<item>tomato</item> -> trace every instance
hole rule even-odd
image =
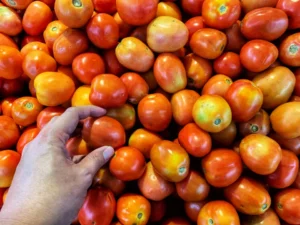
[[[299,59],[300,61],[300,32],[296,33],[295,33],[288,36],[282,41],[279,47],[279,59],[286,65],[295,67],[300,66]]]
[[[219,57],[223,52],[227,43],[227,39],[226,35],[222,32],[218,30],[210,28],[202,28],[195,32],[192,36],[189,43],[190,47],[193,52],[194,53],[206,59],[215,59]]]
[[[184,218],[180,217],[171,217],[173,218],[169,218],[165,220],[162,224],[163,225],[190,225],[190,222]]]
[[[42,42],[43,44],[44,40],[43,35],[41,34],[33,36],[29,35],[30,34],[25,34],[22,39],[21,43],[21,47],[23,47],[27,44],[33,42]]]
[[[23,78],[21,77],[14,79],[2,79],[2,87],[0,88],[0,92],[1,96],[5,97],[14,96],[21,94],[24,89],[24,85],[25,83]],[[1,80],[1,76],[0,78]]]
[[[78,215],[78,219],[81,225],[95,224],[100,225],[108,225],[111,223],[115,213],[116,203],[116,201],[113,192],[106,188],[102,187],[96,187],[89,190],[86,197],[84,202],[80,210]],[[100,207],[102,210],[98,211]]]
[[[188,40],[189,32],[187,28],[183,22],[173,17],[169,16],[161,16],[156,18],[148,25],[147,30],[147,43],[150,48],[155,52],[162,53],[170,52],[174,52],[180,49],[185,46]]]
[[[212,133],[210,134],[213,142],[214,144],[219,145],[224,147],[228,147],[232,145],[237,136],[237,129],[236,125],[234,121],[232,121],[228,127],[221,131],[216,133]]]
[[[117,120],[121,123],[125,130],[128,130],[134,127],[136,120],[136,113],[135,109],[131,104],[125,103],[125,104],[119,107],[115,108],[111,108],[107,110],[107,114],[106,115],[113,118]]]
[[[35,126],[30,126],[24,130],[19,139],[17,143],[16,148],[17,152],[21,154],[22,155],[23,150],[26,145],[30,142],[39,134],[40,130],[40,129]]]
[[[155,201],[160,201],[164,199],[170,195],[175,191],[175,187],[174,184],[164,179],[155,171],[151,162],[148,162],[146,168],[145,172],[143,174],[138,180],[138,186],[140,191],[143,195],[145,197],[150,200]]]
[[[241,62],[244,67],[250,71],[255,72],[261,72],[271,66],[276,60],[278,56],[278,50],[276,46],[270,42],[264,40],[256,39],[258,40],[253,40],[249,41],[241,48],[240,57]]]
[[[98,185],[103,186],[110,189],[116,196],[120,195],[122,193],[126,186],[126,182],[122,181],[111,174],[108,167],[102,167],[97,173],[94,178],[93,183],[93,185]]]
[[[184,205],[185,212],[187,216],[188,216],[191,221],[196,222],[197,222],[198,216],[201,209],[207,202],[206,200],[202,200],[204,201],[192,202],[185,202]]]
[[[139,26],[134,29],[130,35],[132,37],[134,37],[140,40],[146,44],[147,42],[147,29],[148,25],[141,25],[143,26]]]
[[[87,23],[92,16],[94,11],[94,8],[92,0],[72,0],[74,1],[68,0],[57,0],[55,1],[54,10],[57,17],[57,18],[70,28],[80,28],[87,24]]]
[[[113,14],[114,13],[117,11],[116,8],[116,0],[92,0],[93,2],[94,8],[96,12],[101,13]]]
[[[226,93],[224,97],[230,106],[232,113],[232,117],[234,121],[239,122],[246,122],[253,118],[258,111],[260,110],[263,103],[263,94],[261,90],[252,82],[248,80],[244,79],[239,79],[232,83]]]
[[[3,0],[2,2],[9,7],[16,9],[22,10],[27,8],[28,6],[32,1],[33,0],[15,0],[11,1],[7,0]]]
[[[189,172],[190,163],[190,159],[188,154],[180,145],[167,140],[162,140],[162,141],[155,143],[152,148],[150,152],[150,159],[155,171],[165,179],[172,182],[179,182],[183,180],[188,176]]]
[[[25,55],[24,60],[23,58],[22,68],[24,72],[30,79],[34,79],[37,75],[43,72],[55,72],[57,68],[57,65],[55,59],[51,56],[43,51],[38,50],[34,50]]]
[[[4,194],[7,189],[5,188],[0,188],[0,209],[3,205],[3,198]]]
[[[96,46],[99,48],[108,49],[115,47],[117,45],[119,37],[119,27],[117,23],[111,15],[104,13],[98,13],[90,19],[86,27],[86,32],[90,41]]]
[[[199,127],[205,131],[209,132],[213,132],[213,133],[222,131],[230,125],[232,118],[232,113],[230,107],[226,101],[221,97],[217,95],[201,95],[195,103],[193,107],[193,113],[192,111],[193,118],[195,122]]]
[[[14,174],[19,162],[21,157],[20,154],[14,151],[10,150],[3,150],[1,151],[0,152],[0,179],[0,188],[6,188],[10,186],[13,179]]]
[[[163,201],[151,201],[151,210],[150,219],[148,219],[152,222],[157,222],[163,219],[166,213],[166,204],[165,200],[161,200]]]
[[[175,3],[171,2],[159,2],[158,5],[156,16],[156,17],[163,16],[170,16],[175,18],[179,20],[182,20],[182,15],[180,9]]]
[[[185,68],[188,81],[187,80],[188,84],[186,84],[190,87],[199,89],[203,87],[208,80],[209,80],[213,73],[212,63],[207,59],[205,59],[193,53],[190,53],[184,57],[183,61]]]
[[[232,79],[229,77],[222,74],[218,74],[213,76],[212,76],[203,86],[201,94],[204,95],[218,95],[222,97],[224,97],[229,88],[232,83]]]
[[[145,73],[142,73],[141,75],[143,78],[147,83],[149,87],[150,92],[151,91],[155,90],[158,86],[157,82],[154,76],[154,72],[153,69],[151,69]]]
[[[289,19],[289,29],[295,29],[300,28],[300,17],[298,13],[299,7],[300,7],[300,3],[299,1],[289,0],[272,0],[272,2],[275,2],[274,7],[277,2],[276,8],[283,10],[287,15]]]
[[[293,92],[295,85],[296,80],[293,72],[289,68],[281,66],[278,66],[267,70],[254,77],[252,81],[263,93],[263,103],[262,107],[265,109],[273,109],[282,104],[287,102],[291,96]]]
[[[9,36],[5,34],[1,33],[0,34],[0,45],[3,45],[12,47],[18,49],[18,47],[15,41]]]
[[[77,79],[73,73],[71,65],[67,66],[61,66],[63,65],[59,66],[57,69],[57,72],[60,72],[68,76],[72,79],[74,83],[76,88],[78,88],[81,84],[79,80]]]
[[[28,5],[23,16],[22,23],[24,31],[28,34],[33,36],[42,34],[45,29],[50,22],[52,21],[53,15],[52,11],[48,5],[41,1],[34,1]]]
[[[121,64],[120,63],[117,58],[115,53],[115,49],[111,49],[109,50],[105,50],[103,53],[103,57],[105,64],[106,72],[112,74],[119,76],[126,72],[127,69]]]
[[[47,107],[40,112],[37,117],[36,123],[38,128],[41,129],[49,122],[50,122],[51,119],[56,116],[59,116],[64,113],[65,110],[66,109],[60,106],[55,106],[53,107],[49,106],[51,107]]]
[[[117,204],[116,215],[119,221],[124,225],[134,225],[132,224],[146,225],[150,217],[151,209],[151,205],[149,201],[144,197],[141,195],[128,193],[123,195],[118,199]]]
[[[120,78],[112,74],[100,74],[102,75],[97,75],[92,81],[91,86],[91,90],[89,98],[92,104],[99,106],[99,107],[108,108],[120,107],[120,106],[124,105],[128,97],[128,91],[125,85]]]
[[[239,19],[237,22],[233,24],[230,28],[225,29],[224,32],[227,38],[227,44],[225,48],[226,51],[231,51],[236,53],[240,53],[240,51],[243,46],[246,42],[246,40],[242,34],[241,31],[241,22]]]
[[[192,16],[200,16],[202,12],[202,7],[204,0],[181,0],[181,6],[184,12]]]
[[[287,149],[290,150],[296,154],[297,156],[300,155],[300,136],[296,138],[291,139],[287,139],[282,137],[274,132],[269,135],[269,137],[270,137],[276,141],[283,149]]]
[[[22,22],[20,17],[16,12],[14,9],[4,6],[0,6],[0,18],[2,22],[1,21],[0,28],[0,32],[6,35],[13,36],[15,36],[22,32],[23,27],[22,26]]]
[[[238,211],[247,215],[258,215],[262,214],[268,210],[270,206],[271,202],[271,198],[268,192],[261,183],[251,178],[245,177],[241,177],[239,180],[224,189],[224,194],[225,198],[231,202]]]
[[[35,41],[31,42],[27,44],[22,47],[20,52],[23,57],[31,51],[35,50],[39,50],[43,51],[48,54],[50,55],[50,52],[48,46],[44,43],[38,41]]]
[[[120,0],[116,0],[116,4],[117,10],[120,16],[125,23],[136,26],[143,25],[147,24],[155,18],[159,1],[157,0],[130,0],[126,1]]]
[[[12,106],[13,102],[18,98],[15,97],[8,97],[4,99],[1,102],[1,106],[0,108],[2,109],[2,113],[3,115],[11,117],[12,116],[11,111]]]
[[[240,223],[239,217],[237,212],[233,206],[229,203],[225,201],[219,200],[217,201],[213,201],[209,202],[202,207],[199,213],[198,219],[197,221],[197,225],[205,225],[209,224],[226,225],[239,225]]]
[[[55,20],[51,22],[50,22],[44,30],[43,33],[43,37],[45,41],[45,42],[49,49],[52,49],[55,41],[68,27],[60,21],[59,20]]]
[[[242,225],[268,225],[270,224],[275,225],[279,225],[281,224],[279,219],[275,212],[274,213],[273,209],[269,208],[265,213],[258,215],[252,216],[248,216],[242,219]]]
[[[140,121],[144,127],[145,128],[151,131],[157,132],[165,130],[169,125],[171,121],[172,117],[172,110],[170,101],[162,94],[158,93],[153,93],[155,94],[150,94],[146,96],[139,102],[138,107],[138,117]],[[160,121],[160,123],[153,123],[153,121]]]
[[[242,67],[241,62],[239,55],[233,52],[226,52],[221,55],[221,56],[214,60],[213,65],[214,70],[216,73],[225,75],[231,78],[231,79],[235,79],[239,77],[243,69],[243,65]]]
[[[5,149],[13,147],[17,142],[20,136],[20,132],[18,127],[17,125],[12,118],[4,115],[2,116],[0,116],[0,150]]]
[[[283,104],[279,106],[271,113],[270,118],[271,124],[274,131],[284,138],[288,139],[292,139],[300,136],[300,128],[298,125],[300,122],[300,102],[289,102]]]
[[[186,27],[188,28],[189,34],[189,41],[190,39],[195,32],[200,29],[206,27],[206,25],[204,24],[202,16],[197,16],[193,17],[189,19],[185,22]]]
[[[2,77],[6,79],[15,79],[21,76],[23,72],[22,67],[22,56],[21,54],[16,48],[2,45],[0,47],[0,77]]]
[[[74,136],[69,139],[66,144],[66,149],[70,157],[72,157],[78,155],[87,155],[91,150],[87,145],[87,144],[83,139],[81,136]]]
[[[117,22],[119,29],[119,36],[120,38],[124,38],[128,36],[130,33],[133,27],[133,26],[130,25],[124,22],[120,17],[118,12],[116,12],[113,17],[116,22]]]
[[[267,0],[263,1],[255,0],[243,0],[242,2],[241,0],[241,5],[244,12],[245,13],[247,13],[255,9],[266,7],[275,7],[278,0]]]
[[[72,106],[79,106],[92,105],[92,104],[89,99],[90,94],[91,90],[91,89],[90,85],[83,85],[79,87],[75,90],[75,91],[72,97],[71,102]]]
[[[116,120],[112,118],[107,116],[104,116],[97,119],[93,118],[89,118],[84,121],[84,124],[82,132],[83,139],[87,142],[88,146],[90,146],[93,148],[97,148],[103,146],[111,146],[114,148],[118,148],[124,145],[126,141],[126,136],[125,131],[122,125]],[[98,135],[101,134],[101,136]]]
[[[221,0],[223,1],[215,0],[206,0],[203,2],[202,9],[202,16],[205,24],[212,28],[221,29],[219,30],[225,29],[230,27],[239,19],[241,12],[241,4],[239,0]]]
[[[298,209],[299,209],[300,197],[300,190],[298,189],[294,189],[290,188],[281,191],[275,195],[274,202],[275,210],[278,216],[283,220],[288,223],[293,224],[299,224],[300,222],[300,213]]]
[[[45,106],[57,106],[66,102],[71,99],[72,96],[75,90],[75,85],[72,79],[68,76],[62,73],[58,72],[44,72],[40,74],[34,79],[34,87],[36,91],[37,98],[40,103]]]

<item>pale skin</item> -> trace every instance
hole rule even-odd
[[[105,116],[106,110],[95,106],[85,106],[83,107],[72,107],[60,116],[54,118],[42,129],[37,137],[25,147],[21,160],[18,166],[12,183],[9,190],[6,201],[0,213],[0,225],[69,225],[76,217],[83,203],[89,187],[91,186],[93,178],[96,173],[111,157],[114,153],[113,148],[107,146],[96,149],[84,157],[82,156],[71,158],[66,151],[65,144],[76,128],[79,121],[90,116],[95,117]]]

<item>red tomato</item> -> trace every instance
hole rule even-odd
[[[282,41],[279,47],[279,58],[285,65],[290,66],[296,67],[300,66],[300,62],[299,64],[300,58],[300,32],[296,33],[295,33],[288,36]]]
[[[87,145],[87,144],[83,139],[81,136],[74,136],[69,139],[66,144],[66,149],[70,157],[72,157],[78,155],[87,155],[91,150]]]
[[[204,0],[181,0],[181,4],[183,11],[192,16],[200,16],[202,12],[202,7]]]
[[[89,190],[86,197],[82,207],[81,208],[78,215],[78,219],[81,225],[97,224],[98,225],[108,225],[111,223],[115,213],[116,203],[116,201],[113,192],[106,188],[102,187],[96,187]]]
[[[207,81],[202,89],[201,95],[218,95],[224,98],[225,95],[227,91],[232,83],[232,79],[229,77],[221,74],[217,74],[212,77]]]
[[[230,28],[225,29],[224,32],[226,34],[227,40],[227,44],[225,48],[226,51],[231,51],[236,53],[240,53],[240,51],[243,46],[246,42],[246,40],[242,34],[241,31],[241,21],[238,20],[237,22],[233,24]]]
[[[295,29],[300,28],[300,16],[298,12],[300,7],[300,3],[299,1],[289,0],[273,0],[271,1],[275,2],[274,7],[277,2],[276,8],[283,10],[287,15],[289,19],[289,29]]]
[[[278,0],[266,0],[262,1],[258,0],[244,0],[242,1],[241,2],[242,8],[245,13],[249,13],[248,12],[258,8],[269,7],[275,7]]]
[[[239,77],[243,69],[243,65],[242,67],[241,62],[239,55],[233,52],[225,52],[227,53],[223,53],[221,56],[214,60],[213,67],[215,72],[221,74],[225,75],[231,78],[231,79],[235,79]]]
[[[237,136],[237,130],[236,125],[234,121],[232,121],[228,127],[221,131],[216,133],[211,133],[211,137],[213,142],[217,147],[218,145],[221,147],[231,147],[234,142]]]
[[[113,108],[108,109],[106,115],[115,119],[121,123],[125,130],[129,130],[134,127],[134,126],[136,122],[136,113],[135,109],[131,104],[125,103],[124,105],[119,107]]]
[[[0,151],[0,188],[6,188],[10,186],[13,179],[14,174],[19,162],[21,157],[20,154],[14,151],[10,150],[4,150]]]
[[[116,0],[92,0],[93,2],[93,4],[96,12],[97,11],[98,13],[102,13],[113,14],[117,11],[116,6]]]
[[[202,16],[194,16],[196,17],[192,17],[185,22],[186,27],[188,28],[189,34],[189,41],[190,39],[195,32],[200,29],[206,27],[203,21],[203,20]]]
[[[158,87],[157,81],[156,80],[154,76],[154,73],[152,69],[151,69],[145,73],[143,73],[141,74],[143,78],[147,83],[149,87],[149,90],[153,91],[154,90]]]
[[[289,150],[293,152],[298,156],[300,155],[300,136],[296,138],[290,139],[284,138],[278,134],[274,133],[276,132],[271,132],[273,133],[269,134],[269,137],[276,141],[283,149],[285,149]]]
[[[170,16],[175,18],[179,20],[182,20],[182,15],[180,9],[175,3],[171,2],[160,2],[158,5],[156,16],[156,17],[163,16]]]
[[[147,42],[147,29],[148,25],[142,25],[144,26],[139,26],[134,29],[130,35],[132,37],[134,37],[140,40],[146,44]]]
[[[281,224],[279,219],[275,212],[274,213],[273,209],[269,208],[266,212],[260,215],[251,216],[247,216],[243,218],[242,219],[242,225],[268,225],[270,224],[275,225],[279,225]]]
[[[14,9],[4,6],[0,6],[0,18],[2,22],[1,21],[0,28],[0,32],[6,35],[13,36],[15,36],[19,34],[22,30],[22,24],[20,16],[18,15]]]
[[[121,64],[120,63],[117,58],[115,53],[115,49],[108,49],[110,50],[105,50],[103,54],[103,60],[104,58],[106,72],[112,74],[119,76],[126,72],[127,69]]]
[[[151,201],[151,208],[150,221],[153,222],[157,222],[161,220],[165,216],[166,212],[166,203],[163,199],[162,201]]]
[[[12,118],[7,116],[0,116],[0,150],[5,149],[13,147],[17,142],[20,136],[20,133],[19,128]]]
[[[39,134],[40,130],[40,129],[35,126],[31,126],[27,128],[26,128],[21,135],[17,143],[16,148],[17,152],[21,154],[22,155],[23,150],[26,145],[30,142]]]
[[[2,77],[6,79],[15,79],[21,76],[23,72],[22,67],[22,61],[23,59],[21,54],[16,48],[8,46],[1,45],[0,48],[0,77]]]
[[[56,116],[60,116],[65,110],[66,109],[60,106],[55,106],[53,107],[47,107],[41,111],[38,115],[36,122],[37,122],[37,127],[40,129],[42,129],[52,118]]]
[[[207,202],[206,200],[202,200],[204,201],[194,202],[185,202],[184,205],[185,212],[186,214],[189,218],[191,220],[194,222],[197,222],[198,216],[201,209]]]
[[[22,39],[21,43],[21,47],[23,47],[27,44],[33,42],[45,42],[42,34],[33,36],[26,34]]]
[[[24,85],[25,83],[23,78],[21,77],[14,79],[2,79],[2,86],[0,81],[1,88],[0,89],[0,93],[3,97],[7,97],[14,96],[21,94],[24,89]],[[0,78],[1,80],[1,76]]]
[[[15,97],[8,97],[4,99],[1,102],[1,104],[2,114],[6,116],[12,117],[11,111],[13,102],[18,98]]]
[[[6,190],[6,188],[0,188],[0,209],[3,205],[3,197]]]
[[[300,97],[300,69],[296,69],[294,72],[295,78],[296,78],[296,82],[294,90],[294,94],[299,97]]]
[[[161,224],[164,225],[191,225],[189,221],[184,218],[180,217],[174,217],[167,219]]]

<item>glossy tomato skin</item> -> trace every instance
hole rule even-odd
[[[300,213],[298,209],[299,209],[300,197],[300,190],[298,189],[289,188],[284,190],[283,190],[276,194],[274,200],[274,202],[275,210],[277,214],[281,219],[290,224],[299,224],[300,222]]]
[[[196,222],[197,222],[198,216],[201,209],[207,202],[207,200],[202,200],[204,201],[192,202],[185,202],[184,205],[185,212],[187,216],[188,216],[191,221]]]
[[[158,2],[157,14],[156,12],[156,17],[161,16],[171,16],[179,20],[182,20],[182,17],[180,9],[175,3],[171,2],[160,2],[159,4]]]
[[[228,202],[219,200],[220,201],[213,201],[209,202],[202,207],[199,213],[198,219],[197,221],[197,225],[217,224],[220,225],[239,225],[240,223],[239,217],[237,212],[233,206],[229,203]]]
[[[53,107],[47,107],[41,111],[38,115],[36,123],[37,123],[37,127],[40,129],[42,129],[52,118],[56,116],[60,116],[66,109],[63,107],[59,106],[55,106]]]
[[[225,48],[226,51],[231,51],[239,54],[241,49],[246,42],[246,40],[244,36],[242,35],[241,30],[241,22],[239,19],[237,22],[233,24],[230,28],[225,29],[224,32],[227,38],[227,44]]]
[[[242,8],[245,14],[246,13],[247,13],[258,8],[269,7],[275,7],[278,0],[268,0],[264,1],[254,0],[244,0],[242,1],[241,2]]]
[[[90,149],[87,145],[87,144],[80,135],[75,135],[77,136],[72,137],[67,141],[66,145],[66,149],[70,157],[72,157],[78,155],[86,155],[93,149]]]
[[[48,46],[44,43],[37,41],[32,41],[34,42],[30,42],[23,46],[20,51],[22,56],[24,57],[25,55],[31,51],[35,50],[39,50],[43,51],[48,54],[50,55],[50,51]]]
[[[202,16],[205,24],[209,26],[210,27],[222,30],[230,27],[239,19],[241,12],[241,6],[240,1],[236,0],[226,0],[222,1],[214,0],[206,0],[203,2],[202,9]]]
[[[150,152],[150,159],[155,171],[165,179],[172,182],[180,182],[188,176],[190,167],[190,159],[188,154],[180,145],[167,140],[163,140],[155,144],[154,144]]]
[[[230,86],[224,97],[230,106],[232,113],[232,117],[234,121],[239,122],[245,122],[251,119],[260,110],[263,103],[263,94],[261,90],[252,82],[248,80],[244,79],[239,79],[234,82]]]
[[[61,34],[65,31],[68,27],[60,21],[58,20],[54,20],[49,23],[48,24],[43,33],[43,37],[45,41],[45,42],[49,49],[52,49],[53,47],[54,42],[59,36]]]
[[[198,30],[205,27],[205,24],[204,24],[202,16],[194,16],[196,17],[192,17],[185,22],[186,27],[188,28],[189,34],[189,41],[191,37],[197,30]]]
[[[5,115],[10,117],[12,116],[11,111],[12,106],[13,102],[18,98],[16,97],[6,97],[8,98],[4,98],[1,102],[1,107],[0,107],[2,111],[2,115]]]
[[[289,29],[296,29],[300,27],[300,17],[298,11],[300,7],[300,3],[299,1],[287,0],[277,0],[279,1],[272,0],[276,2],[277,2],[276,8],[283,10],[288,15],[289,19]]]
[[[230,86],[233,82],[231,78],[222,74],[219,74],[212,76],[205,84],[202,89],[201,95],[218,95],[224,98],[225,95]]]
[[[20,136],[20,132],[19,128],[12,118],[8,116],[3,116],[5,115],[1,116],[0,117],[0,148],[1,150],[10,148],[14,146],[17,142]]]
[[[21,135],[17,143],[16,148],[17,152],[22,155],[24,147],[30,142],[39,134],[40,130],[40,129],[35,126],[31,126],[27,128],[26,128]]]
[[[126,23],[121,19],[118,12],[116,12],[113,17],[114,19],[117,23],[119,27],[119,36],[120,38],[124,38],[128,36],[129,36],[130,33],[133,28],[133,26]]]
[[[79,87],[75,90],[75,91],[71,99],[71,105],[74,106],[79,106],[92,105],[92,104],[89,99],[90,94],[91,90],[91,86],[89,85],[83,85]]]
[[[10,186],[13,179],[14,174],[19,162],[21,157],[19,153],[11,150],[2,150],[4,151],[0,151],[0,169],[1,173],[0,178],[0,188],[6,188]]]
[[[227,200],[231,202],[238,211],[247,215],[258,215],[262,214],[269,209],[271,202],[271,198],[268,192],[261,183],[251,178],[246,177],[242,177],[231,185],[224,189],[224,195]]]
[[[1,45],[0,48],[0,77],[7,79],[15,79],[21,76],[23,72],[22,65],[22,61],[23,59],[21,53],[16,48],[8,46]]]
[[[132,104],[126,103],[124,105],[119,107],[113,108],[108,109],[106,115],[115,119],[121,123],[125,130],[129,130],[134,127],[134,126],[136,122],[136,113],[135,109]]]
[[[288,36],[282,41],[279,47],[279,58],[285,65],[289,66],[296,67],[300,66],[300,61],[299,63],[300,55],[300,33],[298,32],[299,33],[295,33]]]
[[[221,55],[221,56],[214,60],[213,65],[214,70],[216,73],[225,75],[231,78],[231,79],[235,79],[238,78],[243,70],[243,66],[241,65],[241,61],[239,55],[233,52],[226,52]]]
[[[266,225],[270,224],[275,225],[279,225],[281,224],[279,218],[276,213],[275,213],[273,209],[269,208],[266,212],[260,215],[252,216],[247,216],[243,218],[242,217],[241,224],[244,225]]]
[[[22,22],[20,17],[16,12],[14,9],[4,6],[0,6],[0,12],[1,10],[0,17],[0,18],[2,22],[0,26],[0,32],[6,35],[12,36],[16,36],[17,35],[22,31]]]
[[[87,195],[83,204],[79,212],[78,217],[80,224],[85,225],[91,224],[108,225],[111,223],[115,213],[116,203],[116,201],[114,195],[112,191],[106,188],[102,187],[94,187],[88,191]],[[100,208],[103,210],[99,211],[99,209]]]

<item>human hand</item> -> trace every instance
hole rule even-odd
[[[37,137],[25,147],[22,157],[17,169],[5,203],[0,214],[0,224],[11,225],[16,225],[20,224],[25,225],[65,225],[70,224],[76,218],[77,214],[83,203],[88,189],[92,183],[93,178],[96,173],[110,158],[114,152],[111,147],[103,147],[95,150],[85,157],[77,157],[77,163],[73,161],[66,151],[65,145],[70,136],[76,128],[79,121],[88,117],[98,117],[102,116],[107,112],[103,109],[95,106],[86,106],[82,107],[74,107],[67,109],[60,117],[55,117],[42,129]]]

